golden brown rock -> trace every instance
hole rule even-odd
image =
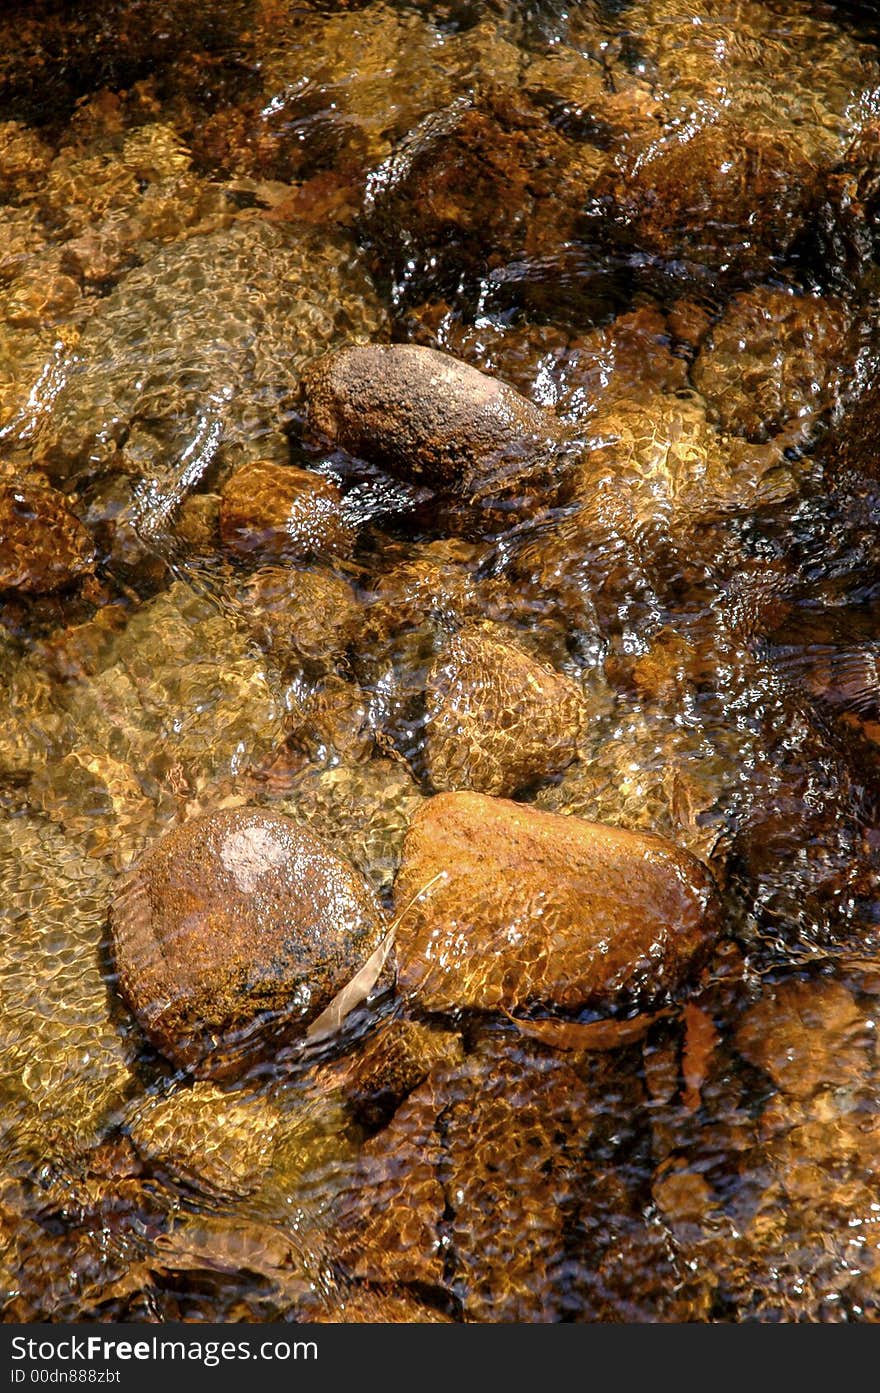
[[[797,297],[781,289],[763,287],[737,296],[712,330],[695,363],[691,374],[694,385],[707,398],[723,429],[761,442],[790,422],[800,421],[807,430],[835,401],[842,387],[846,353],[847,317],[842,302],[832,298]]]
[[[392,1323],[450,1323],[451,1319],[435,1309],[418,1301],[404,1289],[381,1290],[369,1287],[352,1286],[351,1290],[339,1296],[333,1304],[318,1311],[311,1319],[299,1320],[299,1324],[318,1323],[338,1324],[367,1323],[385,1324]]]
[[[67,506],[64,497],[55,490],[23,482],[0,484],[0,590],[13,589],[29,593],[43,593],[62,588],[81,575],[94,569],[95,549],[89,533]]]
[[[557,1321],[571,1298],[573,1281],[598,1287],[589,1306],[622,1313],[637,1308],[631,1267],[621,1297],[609,1292],[605,1273],[595,1271],[601,1258],[612,1262],[628,1226],[625,1214],[631,1203],[620,1180],[598,1196],[593,1188],[627,1128],[620,1113],[638,1108],[638,1082],[625,1080],[609,1065],[579,1066],[542,1046],[494,1034],[480,1041],[464,1058],[439,1065],[398,1110],[386,1128],[363,1146],[357,1171],[338,1206],[335,1242],[342,1267],[360,1280],[384,1285],[402,1283],[455,1296],[468,1319],[513,1322]],[[580,1241],[570,1263],[560,1255],[566,1234],[578,1230]],[[607,1141],[601,1115],[614,1096],[613,1142]]]
[[[600,179],[597,189],[621,238],[662,259],[685,259],[720,272],[766,271],[776,257],[783,257],[805,223],[816,187],[816,173],[792,132],[724,118],[683,140],[680,136],[636,152],[631,165],[620,174]]]
[[[442,352],[412,344],[351,346],[325,355],[308,366],[302,378],[311,428],[353,454],[380,465],[404,479],[444,491],[467,492],[490,479],[499,482],[525,472],[549,453],[560,431],[555,415],[522,397],[510,387]]]
[[[151,1041],[171,1060],[204,1076],[222,1077],[241,1067],[243,1057],[279,1035],[303,1033],[376,947],[385,929],[377,902],[353,869],[306,829],[279,814],[239,807],[181,824],[153,847],[124,881],[111,906],[111,930],[120,991]]]
[[[611,1005],[623,992],[651,996],[678,987],[713,943],[719,928],[715,884],[701,863],[663,838],[547,813],[522,805],[473,793],[439,794],[415,814],[405,840],[403,861],[395,883],[395,903],[399,912],[439,874],[439,879],[404,915],[397,931],[398,984],[404,995],[428,1010],[511,1008],[541,1001],[565,1008]]]
[[[608,158],[588,142],[567,139],[547,121],[546,113],[512,86],[490,90],[479,104],[459,102],[434,113],[414,127],[387,160],[368,178],[363,224],[383,272],[390,268],[402,280],[425,271],[434,283],[447,270],[485,274],[486,265],[499,258],[552,258],[578,234],[586,193]]]
[[[396,1018],[385,1022],[378,1032],[362,1043],[354,1056],[330,1067],[334,1077],[359,1121],[373,1127],[387,1119],[410,1093],[423,1082],[433,1068],[441,1064],[453,1065],[463,1058],[462,1041],[456,1033],[438,1029],[404,1018]]]
[[[578,684],[535,660],[514,643],[503,641],[478,628],[455,636],[439,656],[427,679],[425,762],[431,782],[437,791],[468,789],[487,794],[510,795],[527,784],[561,770],[575,758],[587,725],[587,706]]]
[[[314,473],[268,461],[254,461],[239,468],[228,481],[221,496],[219,523],[222,542],[228,550],[239,556],[269,562],[351,552],[354,540],[354,530],[341,514],[339,490],[334,483]]]
[[[804,1099],[827,1087],[845,1088],[854,1084],[865,1069],[866,1051],[872,1047],[872,1030],[850,992],[838,982],[820,981],[790,981],[769,989],[746,1013],[736,1033],[737,1047],[749,1062],[767,1072],[777,1087],[790,1097]]]
[[[52,161],[52,151],[39,137],[34,130],[17,121],[0,122],[0,185],[7,187],[25,183],[30,180],[37,181],[44,175]]]

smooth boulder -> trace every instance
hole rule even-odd
[[[326,354],[309,365],[302,377],[310,429],[352,454],[380,466],[411,483],[445,492],[466,494],[488,483],[502,484],[547,459],[561,432],[554,414],[523,397],[510,386],[442,352],[423,346],[374,344],[348,347]]]
[[[397,932],[398,987],[419,1008],[442,1012],[461,1007],[489,1010],[548,1004],[564,1009],[613,1006],[623,994],[650,997],[676,989],[707,953],[719,931],[719,911],[713,878],[695,858],[662,837],[540,811],[532,807],[471,792],[439,794],[416,812],[407,834],[395,889],[396,909],[402,916]]]
[[[354,870],[307,829],[280,815],[252,807],[217,812],[180,825],[149,850],[115,895],[111,908],[111,929],[119,989],[149,1039],[166,1057],[201,1076],[223,1077],[234,1073],[267,1042],[302,1034],[377,947],[385,929],[378,902]]]

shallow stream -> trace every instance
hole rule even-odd
[[[442,5],[271,0],[6,0],[0,16],[0,1304],[4,1321],[875,1321],[880,1309],[880,54],[874,5],[797,0],[450,0]],[[107,918],[120,879],[177,826],[217,810],[261,807],[304,824],[355,867],[393,920],[404,837],[416,812],[451,788],[667,839],[718,886],[721,931],[683,982],[635,985],[598,1004],[528,1000],[514,1010],[473,1008],[466,968],[443,1006],[427,1009],[395,987],[394,962],[339,1035],[308,1051],[284,1040],[233,1077],[195,1078],[149,1043],[119,990]],[[464,490],[352,452],[310,426],[301,375],[320,354],[352,344],[422,344],[510,384],[553,423],[553,449]],[[326,480],[314,533],[285,550],[249,525],[250,492],[229,482],[259,460]],[[522,695],[538,670],[549,686],[530,735]]]

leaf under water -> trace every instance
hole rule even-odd
[[[397,928],[407,912],[446,872],[440,871],[416,893],[395,920],[379,945],[347,984],[337,994],[325,1009],[311,1024],[306,1033],[306,1039],[312,1041],[324,1039],[337,1032],[346,1016],[367,998],[379,979],[394,943]]]
[[[555,1018],[529,1020],[517,1018],[508,1012],[504,1012],[523,1034],[554,1048],[565,1050],[613,1050],[641,1039],[655,1022],[672,1013],[667,1009],[652,1013],[646,1013],[629,1020],[602,1020],[585,1023],[573,1022]]]

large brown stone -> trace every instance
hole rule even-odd
[[[111,908],[112,937],[120,991],[149,1038],[169,1059],[202,1075],[219,1077],[235,1072],[267,1039],[303,1033],[377,946],[385,927],[378,904],[355,871],[308,830],[279,815],[250,807],[212,814],[178,826],[149,851],[116,893]]]
[[[822,442],[820,454],[831,475],[848,474],[864,475],[871,479],[880,478],[880,375],[875,370],[858,393],[853,393],[841,417]]]
[[[242,599],[248,619],[262,645],[283,663],[300,660],[328,670],[341,659],[359,624],[361,609],[352,587],[344,580],[325,569],[303,570],[280,566],[269,566],[258,569],[250,578]]]
[[[547,456],[559,436],[559,423],[551,412],[528,401],[511,387],[444,353],[419,345],[372,345],[348,347],[325,355],[311,364],[302,377],[311,428],[353,454],[370,461],[411,482],[446,491],[466,493],[490,480],[501,484],[524,473]]]
[[[567,766],[575,758],[587,724],[587,708],[583,693],[575,682],[538,662],[514,643],[499,640],[478,629],[455,636],[438,658],[428,676],[425,763],[435,790],[470,789],[487,794],[508,795]]]
[[[679,986],[714,941],[719,927],[715,886],[710,875],[696,859],[663,838],[544,812],[505,800],[464,792],[438,795],[416,813],[405,839],[403,861],[394,886],[399,913],[436,877],[440,878],[404,912],[397,933],[398,986],[404,995],[427,1010],[514,1008],[532,1003],[549,1003],[564,1008],[611,1005],[625,992],[651,997]]]
[[[866,1053],[870,1048],[873,1031],[852,995],[840,982],[821,980],[793,980],[768,988],[743,1017],[736,1032],[736,1046],[749,1062],[769,1074],[777,1088],[794,1098],[807,1099],[825,1088],[849,1088],[864,1074]]]
[[[63,588],[81,575],[94,569],[95,549],[88,531],[69,509],[63,496],[55,490],[30,483],[0,483],[0,590],[13,589],[28,593],[44,593]]]
[[[481,276],[504,260],[555,262],[561,248],[578,238],[586,195],[608,157],[589,142],[568,139],[550,124],[544,111],[512,86],[491,90],[476,104],[458,102],[431,115],[414,127],[383,164],[368,177],[363,220],[367,241],[373,247],[375,267],[384,275],[390,270],[400,284],[423,274],[433,285],[466,274]]]

